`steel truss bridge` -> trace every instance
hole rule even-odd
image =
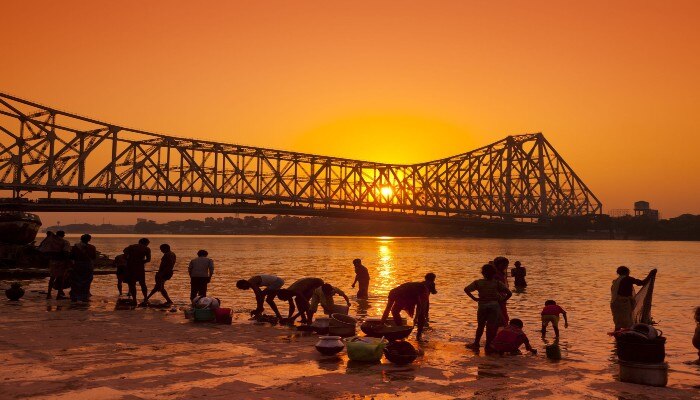
[[[602,213],[602,204],[541,133],[511,136],[475,150],[443,159],[409,165],[372,162],[162,135],[123,127],[72,114],[0,93],[0,196],[0,208],[33,211],[68,211],[229,212],[401,219],[424,221],[485,222],[543,222],[558,216],[588,216]]]

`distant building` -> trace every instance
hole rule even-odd
[[[635,217],[641,217],[647,219],[653,220],[654,221],[658,221],[659,217],[659,211],[655,209],[650,209],[650,203],[646,201],[638,201],[634,203],[634,213]]]

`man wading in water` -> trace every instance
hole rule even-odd
[[[354,281],[350,287],[355,288],[355,285],[359,283],[359,288],[357,294],[357,299],[368,299],[368,289],[370,280],[370,276],[367,267],[363,266],[360,259],[354,259],[353,263],[356,276]]]
[[[617,270],[618,278],[613,281],[611,289],[611,310],[616,330],[624,328],[630,328],[634,323],[632,314],[635,306],[633,285],[642,286],[646,284],[657,273],[656,269],[651,270],[649,274],[643,281],[629,276],[630,272],[629,268],[621,265]]]
[[[173,304],[172,300],[169,297],[164,285],[166,281],[172,278],[174,266],[176,262],[176,256],[168,244],[161,244],[160,249],[163,254],[160,263],[159,269],[155,276],[155,280],[156,282],[154,287],[145,300],[146,303],[156,292],[160,292],[167,302],[163,305],[169,305]]]
[[[126,270],[126,279],[129,289],[129,294],[132,298],[134,304],[137,302],[136,283],[139,283],[144,299],[141,305],[145,307],[148,292],[145,281],[145,263],[151,262],[151,251],[148,246],[150,242],[147,238],[142,238],[135,244],[131,245],[124,249],[123,253],[125,254],[127,263]]]

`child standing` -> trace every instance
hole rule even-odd
[[[545,306],[541,312],[542,328],[541,332],[543,337],[545,336],[547,325],[551,322],[556,337],[559,337],[559,330],[558,326],[559,320],[559,315],[562,314],[565,322],[565,328],[568,328],[568,324],[567,315],[566,311],[561,307],[553,300],[548,300],[545,302]]]
[[[532,348],[526,335],[523,331],[523,322],[519,319],[515,318],[510,320],[508,325],[498,332],[498,333],[491,343],[491,350],[492,350],[501,354],[505,353],[520,354],[519,347],[524,343],[527,350],[533,354],[537,354],[537,349]]]

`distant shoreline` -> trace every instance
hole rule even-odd
[[[421,223],[346,219],[322,217],[296,217],[288,216],[236,218],[232,217],[218,218],[209,217],[202,220],[184,220],[161,223],[141,218],[134,225],[94,224],[82,223],[44,227],[43,232],[62,230],[70,234],[91,234],[168,235],[295,236],[401,237],[450,238],[506,238],[604,240],[679,241],[700,241],[700,216],[687,215],[669,220],[654,221],[635,218],[612,218],[593,220],[561,217],[546,225],[512,225],[498,224],[478,226]]]

